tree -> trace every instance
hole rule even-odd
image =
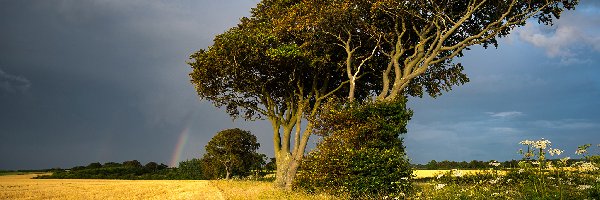
[[[213,45],[192,55],[189,63],[193,69],[190,75],[199,97],[211,101],[216,107],[224,107],[233,118],[242,117],[249,120],[267,119],[272,123],[274,151],[277,160],[276,185],[290,189],[300,163],[321,105],[333,96],[344,97],[350,101],[366,99],[381,101],[393,101],[406,95],[421,96],[425,92],[434,97],[456,85],[468,82],[461,65],[453,63],[452,59],[462,55],[462,51],[474,45],[497,45],[496,38],[506,36],[513,28],[524,25],[527,19],[534,17],[542,23],[551,24],[553,17],[559,17],[564,8],[571,9],[577,4],[577,0],[510,0],[502,1],[480,0],[412,0],[333,0],[329,1],[307,0],[262,0],[252,12],[252,17],[242,18],[240,24],[215,38]],[[301,126],[304,118],[307,125]]]
[[[156,172],[158,169],[159,165],[155,162],[151,162],[147,163],[145,166],[144,164],[144,169],[148,171],[149,172]]]
[[[268,119],[272,123],[274,150],[277,163],[276,182],[277,186],[290,188],[300,162],[304,154],[312,129],[312,124],[309,120],[303,130],[301,124],[303,118],[314,118],[321,104],[329,97],[340,91],[344,85],[336,70],[323,51],[303,51],[301,45],[306,44],[289,34],[277,34],[273,33],[272,17],[281,15],[291,4],[283,1],[262,1],[253,12],[252,18],[242,18],[240,24],[224,33],[215,37],[214,44],[206,50],[201,50],[193,54],[189,63],[194,70],[190,75],[197,92],[201,99],[206,99],[213,102],[216,107],[225,107],[227,111],[234,119],[241,116],[247,120],[262,119]]]
[[[270,158],[269,162],[265,165],[265,170],[266,170],[270,172],[274,171],[275,169],[276,171],[276,158],[272,157],[274,158]]]
[[[257,141],[256,137],[250,133],[251,132],[235,128],[236,129],[229,129],[218,132],[208,143],[205,148],[207,153],[203,156],[208,160],[213,162],[211,166],[214,170],[225,172],[225,179],[228,179],[232,176],[244,176],[248,175],[252,167],[256,165],[258,155],[256,151],[260,145]]]
[[[322,113],[317,124],[317,133],[323,137],[314,151],[310,152],[301,165],[302,171],[298,178],[298,185],[311,191],[321,191],[336,195],[345,194],[349,195],[352,199],[369,197],[374,198],[383,198],[384,196],[397,195],[402,192],[406,193],[411,187],[410,181],[412,172],[400,135],[407,132],[406,126],[412,115],[412,111],[405,108],[406,99],[392,102],[376,102],[354,103],[349,105],[333,104],[328,104],[327,110]]]
[[[122,164],[123,167],[136,168],[142,168],[142,164],[137,160],[133,160],[129,161],[124,161]]]
[[[177,171],[180,179],[186,179],[199,180],[204,178],[201,160],[195,158],[193,159],[179,162],[178,168]]]
[[[91,163],[85,168],[89,169],[93,169],[102,168],[102,164],[98,162],[93,162],[95,163]]]

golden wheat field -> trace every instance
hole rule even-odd
[[[31,179],[34,175],[9,175],[5,176],[0,176],[0,199],[226,199],[216,186],[211,185],[209,181],[191,181],[169,180],[96,180],[70,179]]]
[[[97,199],[208,199],[231,199],[235,200],[270,199],[334,199],[325,195],[311,195],[299,192],[290,192],[276,189],[271,182],[249,181],[213,180],[209,181],[205,180],[111,180],[85,179],[31,179],[38,175],[31,174],[27,175],[12,175],[0,176],[0,199]]]
[[[29,174],[25,175],[12,175],[0,176],[0,199],[238,199],[242,200],[257,199],[334,199],[326,195],[311,195],[298,192],[288,192],[276,189],[270,182],[249,181],[205,180],[108,180],[86,179],[32,179],[37,174]],[[433,177],[451,170],[414,170],[416,178]],[[459,173],[467,174],[481,172],[485,170],[458,170]]]

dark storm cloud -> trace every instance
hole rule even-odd
[[[25,92],[26,91],[31,87],[31,82],[27,79],[21,76],[19,76],[13,75],[3,71],[4,70],[0,69],[0,92],[5,93]]]
[[[227,116],[207,113],[221,113],[209,104],[199,102],[189,82],[189,67],[184,63],[192,52],[209,45],[214,35],[236,24],[239,18],[247,14],[256,1],[222,3],[217,1],[114,1],[110,0],[94,1],[57,0],[53,1],[1,1],[0,6],[0,64],[3,70],[1,82],[3,88],[29,88],[29,95],[2,97],[0,101],[0,138],[0,168],[6,169],[25,168],[66,167],[94,162],[120,161],[137,159],[143,162],[155,161],[168,163],[179,133],[190,124],[201,127],[191,134],[199,135],[193,151],[198,152],[216,131],[234,125]],[[204,120],[205,115],[212,117],[212,121]],[[10,80],[9,85],[5,87],[6,80]],[[29,87],[31,81],[36,87]]]
[[[34,1],[35,0],[0,1],[0,84],[27,90],[16,95],[6,95],[6,89],[0,88],[0,169],[68,167],[96,162],[120,161],[136,159],[142,162],[155,161],[167,163],[174,157],[185,159],[201,156],[205,145],[216,132],[228,128],[238,127],[249,130],[258,137],[263,154],[272,155],[272,134],[269,123],[264,121],[252,122],[232,121],[222,109],[215,108],[208,102],[199,102],[187,75],[191,70],[185,63],[191,53],[211,44],[214,36],[237,24],[241,16],[246,16],[258,0],[237,1],[189,0],[172,1],[68,0]],[[409,104],[415,113],[405,140],[409,155],[414,162],[426,162],[432,159],[443,160],[501,160],[515,158],[519,140],[547,138],[568,152],[577,145],[591,141],[599,141],[600,75],[600,55],[591,42],[599,26],[592,26],[600,17],[575,17],[579,15],[597,15],[597,6],[579,7],[573,17],[563,17],[564,24],[577,28],[580,38],[571,46],[560,42],[570,53],[552,57],[547,50],[553,46],[536,46],[519,36],[522,32],[515,32],[511,37],[502,40],[499,50],[474,48],[458,60],[465,65],[471,82],[437,98],[410,99]],[[182,155],[172,155],[178,139],[185,130],[190,131]],[[557,28],[539,32],[548,39],[557,38]]]

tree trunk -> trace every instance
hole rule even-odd
[[[355,81],[355,77],[352,77],[349,85],[350,87],[348,96],[348,100],[349,102],[353,102],[355,98],[355,86],[356,88]]]
[[[230,168],[226,166],[226,170],[225,168],[226,172],[226,176],[225,179],[228,180],[230,179],[230,173],[231,175],[230,170]]]
[[[299,164],[299,162],[292,157],[290,153],[281,153],[276,156],[277,169],[276,174],[276,178],[275,183],[276,187],[285,189],[286,190],[291,190],[293,185],[293,181],[295,180],[296,174]]]

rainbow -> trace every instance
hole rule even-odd
[[[182,155],[184,147],[187,142],[189,133],[189,128],[185,127],[179,135],[178,141],[175,147],[171,160],[169,164],[170,167],[177,167]]]

